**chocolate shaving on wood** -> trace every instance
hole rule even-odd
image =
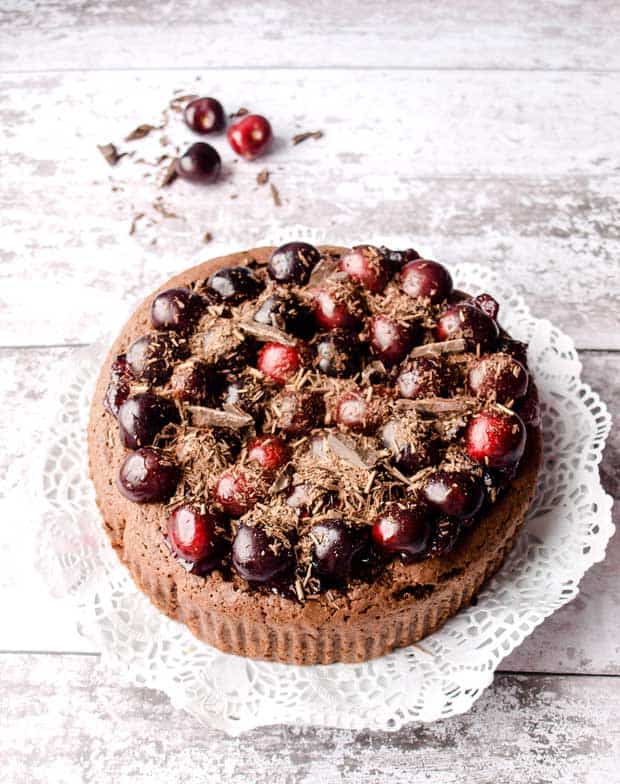
[[[156,126],[146,123],[138,126],[133,130],[125,137],[125,141],[129,141],[138,140],[147,136],[151,131],[156,130],[161,130],[163,126]]]
[[[266,184],[269,180],[270,173],[268,169],[263,169],[258,173],[256,177],[256,181],[258,185],[262,185]]]
[[[219,427],[234,430],[243,429],[253,423],[253,419],[251,415],[238,411],[214,409],[198,406],[187,406],[187,410],[191,415],[193,425],[199,427]]]
[[[270,183],[270,189],[272,198],[274,202],[275,206],[280,207],[282,203],[281,200],[278,189],[276,187],[273,183]]]
[[[196,94],[186,94],[177,96],[170,100],[169,104],[169,108],[175,112],[179,112],[183,110],[184,105],[200,97]]]
[[[166,187],[172,183],[176,179],[178,175],[176,168],[178,158],[174,157],[170,162],[164,171],[163,175],[159,183],[159,187]]]
[[[448,399],[442,398],[408,399],[400,399],[395,402],[395,407],[402,410],[414,410],[422,413],[435,414],[440,415],[446,413],[464,413],[474,406],[476,402],[473,398],[465,397]]]
[[[211,232],[207,231],[203,236],[203,242],[206,244],[212,241],[213,237],[213,236]]]
[[[136,230],[138,221],[144,217],[144,213],[137,213],[133,218],[130,226],[129,233],[130,236],[134,234]]]
[[[440,342],[424,344],[413,349],[409,352],[409,357],[415,357],[424,356],[429,354],[458,353],[465,351],[467,347],[466,339],[461,338]]]
[[[128,153],[119,153],[115,145],[111,143],[103,145],[97,145],[98,150],[99,150],[109,165],[113,166],[123,157]]]
[[[297,343],[286,333],[276,327],[256,322],[239,322],[238,325],[242,332],[248,334],[262,342],[276,342],[291,346]]]
[[[163,202],[162,197],[157,197],[153,203],[153,208],[158,212],[165,218],[180,218],[180,216],[167,208]]]
[[[323,134],[321,130],[310,132],[304,132],[297,134],[292,137],[292,142],[294,146],[306,140],[311,138],[319,140],[318,139],[322,138]]]
[[[244,107],[240,107],[236,112],[229,115],[231,119],[244,116],[250,113],[248,109]]]

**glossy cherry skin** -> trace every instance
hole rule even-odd
[[[537,390],[531,379],[525,396],[518,401],[516,408],[518,414],[526,426],[539,427],[541,423],[541,415],[539,398]]]
[[[367,430],[371,424],[371,408],[370,403],[362,392],[351,391],[344,394],[339,398],[336,407],[335,417],[337,422],[347,429],[360,432]]]
[[[306,305],[302,304],[296,296],[288,292],[283,295],[272,295],[266,298],[254,315],[254,320],[262,324],[276,327],[293,336],[306,340],[311,338],[316,333],[316,328],[312,309]]]
[[[453,289],[453,283],[449,272],[444,266],[434,261],[419,259],[407,263],[402,269],[400,275],[400,284],[403,291],[411,297],[428,299],[431,303],[436,304],[445,300],[449,297]]]
[[[500,403],[504,403],[522,398],[526,394],[530,375],[520,362],[506,354],[496,353],[481,358],[472,365],[468,374],[468,387],[478,397],[493,399]]]
[[[358,331],[362,325],[358,317],[351,313],[349,309],[345,303],[340,301],[327,289],[320,289],[315,293],[314,302],[314,315],[316,322],[322,329],[329,330],[342,329],[354,331]]]
[[[365,526],[352,526],[341,520],[328,520],[314,524],[311,530],[311,538],[314,543],[312,550],[314,567],[320,576],[331,581],[346,581],[351,577],[355,569],[356,562],[368,548],[369,540],[369,528]]]
[[[183,113],[184,120],[188,127],[197,133],[206,134],[222,130],[226,124],[226,119],[224,110],[221,103],[215,99],[210,97],[202,97],[189,102],[186,106]]]
[[[175,366],[170,382],[171,394],[177,400],[194,405],[204,406],[214,401],[222,384],[219,374],[207,364],[199,360],[191,360]]]
[[[265,152],[271,141],[273,135],[271,126],[267,119],[260,115],[249,114],[241,118],[237,123],[230,126],[227,132],[227,137],[230,144],[235,153],[248,160],[252,160]]]
[[[192,329],[201,314],[203,306],[203,299],[186,288],[174,288],[165,291],[156,296],[152,303],[151,310],[151,321],[156,330],[173,330],[182,332]]]
[[[399,393],[402,398],[412,399],[439,396],[443,393],[445,385],[445,372],[440,360],[433,357],[423,357],[412,358],[401,369],[396,381]]]
[[[180,419],[178,410],[172,401],[168,399],[149,392],[145,392],[129,397],[121,406],[118,413],[119,435],[120,441],[126,448],[135,449],[152,444],[157,434],[168,424],[172,422],[178,423]]]
[[[419,557],[427,553],[434,527],[428,508],[424,504],[414,500],[409,503],[405,502],[392,504],[382,513],[374,519],[372,529],[372,537],[376,547],[381,551],[390,554],[402,553],[408,556]]]
[[[110,380],[105,393],[103,403],[105,408],[116,418],[120,407],[130,395],[130,382],[133,376],[127,362],[124,354],[120,354],[113,362],[110,369]]]
[[[289,450],[284,441],[276,436],[268,435],[258,436],[251,440],[248,445],[248,462],[257,462],[264,470],[269,471],[276,470],[285,464],[289,457]]]
[[[481,480],[472,474],[462,471],[439,470],[434,472],[425,479],[422,492],[429,505],[440,513],[451,517],[462,518],[470,518],[477,514],[481,508],[485,497],[484,485]]]
[[[468,303],[459,303],[447,309],[440,317],[437,324],[437,334],[439,339],[443,341],[461,338],[466,339],[470,347],[479,346],[481,350],[493,349],[499,335],[499,330],[495,321],[490,318],[481,310]]]
[[[499,304],[490,294],[482,293],[471,299],[471,303],[482,311],[493,320],[496,320],[499,312]]]
[[[211,561],[216,560],[218,554],[222,549],[222,543],[217,532],[218,518],[208,511],[200,512],[190,505],[186,504],[178,507],[169,515],[167,522],[167,530],[170,543],[174,551],[184,559],[194,563],[200,561]]]
[[[304,285],[308,282],[312,270],[320,259],[320,253],[315,247],[307,243],[299,242],[290,242],[279,247],[273,252],[267,266],[267,270],[270,278],[278,283]]]
[[[519,362],[526,368],[528,367],[527,344],[523,342],[511,339],[505,335],[502,335],[497,346],[497,351],[502,353],[507,354],[515,359]]]
[[[208,278],[206,289],[216,302],[225,302],[229,304],[237,304],[247,299],[253,298],[259,293],[261,286],[251,270],[246,267],[220,268]]]
[[[196,142],[188,148],[184,154],[177,159],[175,168],[178,175],[184,179],[194,182],[206,184],[215,182],[219,176],[221,168],[221,160],[219,154],[215,148],[204,142]]]
[[[417,324],[405,325],[384,316],[376,316],[369,321],[370,342],[374,355],[388,367],[398,364],[409,352],[415,343],[421,336],[421,331]]]
[[[157,385],[165,383],[171,375],[173,368],[173,361],[185,358],[189,351],[187,341],[173,332],[153,332],[138,338],[128,347],[126,354],[127,365],[135,378]]]
[[[234,517],[240,517],[252,508],[258,499],[258,489],[254,486],[251,478],[243,468],[234,467],[224,471],[219,477],[215,486],[215,497],[226,513]]]
[[[409,262],[420,258],[420,254],[415,249],[411,248],[400,251],[401,250],[392,250],[382,245],[379,250],[382,253],[390,271],[395,273],[399,271]]]
[[[388,264],[383,253],[377,248],[373,246],[357,246],[343,255],[339,264],[339,270],[345,273],[352,279],[356,281],[373,293],[380,293],[385,287],[389,278]]]
[[[258,357],[258,368],[263,375],[271,381],[283,385],[298,371],[301,366],[301,357],[298,349],[294,346],[287,346],[280,343],[270,342],[264,345],[260,351]]]
[[[323,395],[319,392],[315,392],[300,390],[286,390],[277,399],[278,414],[276,424],[279,430],[292,435],[302,435],[308,433],[311,429],[322,426],[325,415],[325,405]]]
[[[121,465],[117,477],[117,486],[122,495],[136,503],[162,502],[166,501],[174,494],[180,474],[178,467],[163,455],[159,450],[149,447],[145,447],[129,454]]]
[[[520,417],[515,413],[510,414],[499,409],[483,411],[471,418],[466,428],[465,437],[466,451],[471,458],[491,468],[508,468],[516,465],[522,456],[526,445],[526,429]]]
[[[239,575],[250,582],[259,583],[267,583],[292,571],[294,564],[294,557],[292,551],[282,543],[270,536],[261,525],[250,526],[241,524],[232,544],[232,560],[234,567]]]
[[[353,333],[343,330],[334,330],[329,333],[318,337],[315,344],[316,354],[315,365],[318,370],[326,375],[333,377],[348,377],[358,371],[361,361],[359,341]]]

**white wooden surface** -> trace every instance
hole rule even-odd
[[[41,412],[48,409],[54,382],[68,372],[78,347],[116,325],[134,301],[167,275],[221,248],[256,244],[287,225],[302,222],[333,234],[374,242],[408,234],[413,244],[445,261],[475,260],[495,266],[521,289],[537,315],[550,318],[572,335],[581,351],[585,380],[604,395],[616,416],[620,415],[620,166],[617,141],[620,124],[620,8],[617,3],[529,2],[368,3],[202,2],[0,2],[0,444],[0,603],[0,766],[3,782],[82,782],[167,780],[242,782],[381,781],[618,781],[618,732],[614,718],[620,697],[619,540],[612,540],[607,559],[586,574],[579,597],[548,620],[504,663],[505,673],[466,717],[386,735],[269,728],[235,741],[204,730],[155,693],[127,689],[99,667],[95,650],[79,637],[67,610],[50,599],[25,555],[34,520],[28,499]],[[270,116],[279,138],[271,155],[252,164],[235,162],[222,137],[215,140],[226,166],[222,183],[203,190],[176,181],[168,190],[157,189],[154,169],[135,160],[161,155],[160,132],[140,142],[122,143],[123,136],[142,121],[156,123],[175,90],[217,95],[231,112],[243,105]],[[605,487],[617,498],[620,492],[620,440],[614,431],[601,466]],[[111,140],[136,154],[110,169],[95,147]],[[266,166],[281,195],[280,208],[254,178]],[[164,132],[181,146],[192,137],[174,115]],[[321,128],[325,136],[293,147],[289,141],[294,132]],[[158,197],[180,218],[164,218],[153,204]],[[131,236],[128,231],[136,213],[145,213]],[[207,229],[214,241],[202,244]]]

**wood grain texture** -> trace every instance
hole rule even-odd
[[[299,222],[328,234],[331,240],[388,242],[403,235],[424,252],[448,263],[479,260],[506,274],[529,299],[535,314],[552,318],[584,348],[620,348],[620,292],[609,281],[618,273],[620,252],[620,173],[615,130],[620,123],[620,74],[522,74],[439,72],[273,71],[267,80],[254,71],[217,71],[198,81],[170,72],[15,75],[0,77],[0,120],[3,126],[0,247],[3,320],[0,344],[8,345],[91,342],[106,325],[118,325],[135,299],[171,273],[218,252],[257,245]],[[158,132],[139,142],[122,143],[124,136],[140,122],[156,122],[174,91],[206,88],[232,108],[244,104],[269,114],[279,137],[270,156],[249,164],[235,160],[222,136],[214,138],[225,165],[221,183],[203,188],[178,181],[166,190],[156,188],[154,167],[135,162],[141,156],[152,162],[162,153]],[[110,169],[95,147],[110,140],[136,154]],[[165,132],[182,148],[193,138],[176,114]],[[266,166],[281,195],[282,207],[275,206],[267,187],[256,185],[256,174]],[[293,133],[321,127],[326,137],[292,146]],[[158,197],[177,218],[163,217]],[[47,123],[32,123],[32,111],[49,119]],[[213,244],[203,245],[205,230],[214,234]],[[131,219],[143,213],[130,237]]]
[[[411,725],[394,734],[276,726],[260,729],[234,739],[215,731],[209,731],[187,715],[173,709],[164,695],[148,690],[122,687],[116,676],[102,670],[96,657],[0,655],[0,683],[2,687],[2,711],[0,715],[0,757],[3,763],[3,780],[12,784],[88,784],[111,781],[119,784],[162,781],[208,784],[301,784],[390,781],[397,784],[429,782],[482,784],[548,782],[568,784],[596,784],[617,781],[617,752],[620,736],[616,716],[620,679],[600,677],[583,678],[501,675],[467,715],[428,725]]]
[[[502,668],[518,671],[602,674],[620,674],[620,631],[616,620],[620,597],[620,537],[616,536],[610,543],[606,560],[594,566],[585,576],[578,597],[551,617],[503,663]],[[0,421],[0,441],[4,448],[0,456],[0,520],[22,519],[28,478],[32,467],[32,445],[45,441],[39,411],[49,411],[60,379],[70,376],[77,349],[73,348],[0,350],[0,379],[10,379],[0,400],[5,415]],[[4,595],[4,621],[0,626],[0,650],[21,650],[94,651],[93,645],[78,635],[69,607],[50,599],[34,568],[19,557],[24,540],[14,538],[12,526],[1,526],[0,531],[0,590]],[[620,353],[586,352],[581,355],[584,366],[583,378],[608,401],[612,415],[620,419]],[[620,499],[620,431],[616,428],[610,437],[601,468],[605,489]],[[620,524],[620,504],[615,505],[616,524]],[[38,520],[39,512],[35,506],[29,516]],[[24,612],[34,620],[29,624],[23,624]],[[15,421],[21,422],[19,429],[12,426]]]
[[[620,68],[620,57],[612,29],[618,27],[620,16],[618,3],[550,0],[544,3],[510,0],[500,3],[477,0],[436,4],[432,0],[410,3],[388,0],[379,4],[370,0],[334,2],[319,0],[310,4],[283,0],[219,3],[214,0],[178,0],[154,5],[144,0],[128,3],[117,0],[94,2],[45,0],[35,3],[6,0],[0,6],[0,67],[5,70],[121,68],[134,67],[167,68],[320,66],[387,66],[417,68],[603,69]]]

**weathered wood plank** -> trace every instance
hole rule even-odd
[[[439,4],[426,0],[413,5],[391,0],[382,3],[324,0],[310,4],[280,0],[248,3],[234,0],[225,4],[195,0],[154,5],[143,0],[129,4],[116,0],[99,3],[45,1],[30,5],[16,0],[5,1],[0,12],[0,67],[6,70],[118,68],[127,66],[193,68],[240,66],[377,66],[459,68],[619,68],[620,58],[613,33],[620,25],[617,2],[549,2],[538,4],[515,0],[499,4],[478,0],[464,4],[455,1]]]
[[[610,543],[606,560],[592,568],[584,578],[578,598],[548,619],[502,666],[507,669],[529,672],[601,673],[620,674],[620,632],[617,622],[617,608],[620,604],[620,537],[616,536]],[[42,440],[37,434],[41,413],[50,409],[50,397],[58,380],[70,374],[76,350],[69,348],[40,350],[0,350],[0,378],[3,382],[0,403],[4,414],[0,421],[0,443],[4,444],[0,458],[0,498],[4,489],[5,500],[0,500],[0,520],[23,520],[24,499],[32,473],[32,447]],[[24,539],[14,536],[14,526],[0,526],[0,561],[3,565],[0,583],[3,593],[3,622],[0,626],[0,650],[33,650],[92,651],[94,647],[77,634],[69,607],[49,599],[27,559],[23,558]],[[605,397],[616,420],[620,419],[620,354],[597,353],[582,353],[585,380]],[[620,429],[614,428],[600,467],[605,487],[615,498],[620,498]],[[620,524],[620,504],[615,505],[616,524]],[[33,618],[32,623],[24,624],[23,617]]]
[[[447,262],[476,259],[499,269],[527,294],[535,311],[556,321],[585,348],[620,348],[618,287],[608,285],[620,257],[620,174],[617,166],[615,129],[620,123],[620,74],[538,74],[535,92],[522,76],[492,73],[328,72],[271,71],[268,79],[249,71],[203,73],[203,82],[184,80],[177,72],[8,76],[0,79],[0,119],[3,129],[0,249],[3,283],[0,300],[3,310],[1,344],[89,342],[107,325],[115,325],[134,299],[197,256],[264,242],[290,224],[302,222],[338,239],[382,242],[405,235],[422,250]],[[222,137],[214,139],[224,158],[225,174],[219,185],[202,188],[178,181],[165,191],[156,189],[153,168],[126,158],[110,169],[95,144],[121,140],[138,122],[155,121],[176,87],[185,91],[206,86],[231,108],[243,104],[270,115],[280,138],[271,155],[253,163],[236,162]],[[158,133],[142,141],[119,145],[153,161],[162,152]],[[280,192],[283,206],[275,207],[268,188],[256,185],[256,174],[266,166]],[[289,140],[296,131],[323,128],[326,137],[293,147]],[[192,137],[176,116],[166,133],[183,146]],[[164,218],[155,201],[159,196],[178,218]],[[133,216],[144,213],[132,237],[128,235]],[[32,112],[63,122],[32,122]],[[215,238],[207,247],[201,239],[208,229]]]
[[[583,784],[615,781],[620,732],[616,718],[620,679],[600,677],[586,678],[501,675],[468,714],[430,725],[411,725],[394,734],[276,726],[253,731],[239,738],[230,738],[217,731],[208,731],[190,716],[173,709],[164,695],[153,691],[123,687],[91,657],[11,655],[0,655],[0,682],[2,686],[0,753],[4,781],[33,784],[114,781],[148,782],[181,776],[187,784],[197,783],[308,784],[348,781],[432,782],[485,784],[558,781]]]

